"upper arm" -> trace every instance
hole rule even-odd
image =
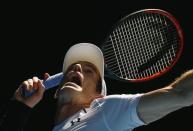
[[[177,94],[172,91],[172,87],[168,87],[164,88],[156,90],[146,93],[142,96],[141,97],[140,102],[139,100],[138,109],[137,107],[138,114],[142,121],[143,121],[147,124],[154,121],[159,119],[163,117],[169,113],[174,111],[182,107],[182,105],[180,104],[181,99]]]
[[[31,108],[24,104],[19,101],[15,100],[9,100],[3,108],[1,113],[1,110],[0,112],[0,130],[13,130],[14,127],[14,130],[22,130],[24,127],[27,121],[29,114],[31,110]]]
[[[119,130],[132,129],[145,124],[140,120],[137,113],[137,106],[140,99],[140,97],[144,94],[127,94],[129,95],[123,94],[125,95],[112,95],[105,97],[105,101],[103,105],[103,110],[105,118],[105,119],[112,129]]]

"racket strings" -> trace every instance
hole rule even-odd
[[[122,78],[127,79],[138,79],[150,76],[160,71],[169,66],[175,57],[179,47],[178,48],[179,39],[176,30],[174,26],[166,17],[155,14],[145,14],[143,13],[128,20],[124,21],[118,26],[115,29],[111,34],[104,47],[104,53],[105,61],[109,69],[117,75]]]

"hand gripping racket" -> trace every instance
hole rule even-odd
[[[104,55],[105,63],[105,76],[119,80],[123,81],[136,82],[140,82],[150,80],[154,78],[158,77],[170,70],[174,66],[178,60],[182,52],[183,48],[183,33],[181,28],[177,20],[169,13],[163,10],[157,9],[145,9],[130,14],[124,18],[114,25],[105,39],[101,47],[102,51]],[[62,73],[60,73],[50,77],[48,80],[42,82],[47,90],[59,84],[63,76]],[[24,92],[25,96],[31,95],[31,93]]]

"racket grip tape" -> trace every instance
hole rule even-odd
[[[57,86],[58,85],[59,85],[63,77],[63,73],[57,73],[57,74],[50,76],[48,79],[44,80],[43,79],[43,84],[46,90]],[[30,91],[31,92],[27,91],[24,87],[21,87],[21,92],[24,97],[28,97],[32,95],[36,90]]]

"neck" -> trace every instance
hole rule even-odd
[[[68,118],[82,109],[84,108],[81,106],[70,104],[65,104],[63,105],[59,105],[57,108],[56,114],[55,117],[55,124],[59,124],[60,123]]]
[[[90,105],[90,103],[82,104],[64,103],[66,104],[58,104],[55,117],[55,124],[58,124],[65,120],[79,111],[85,108],[88,108]]]

